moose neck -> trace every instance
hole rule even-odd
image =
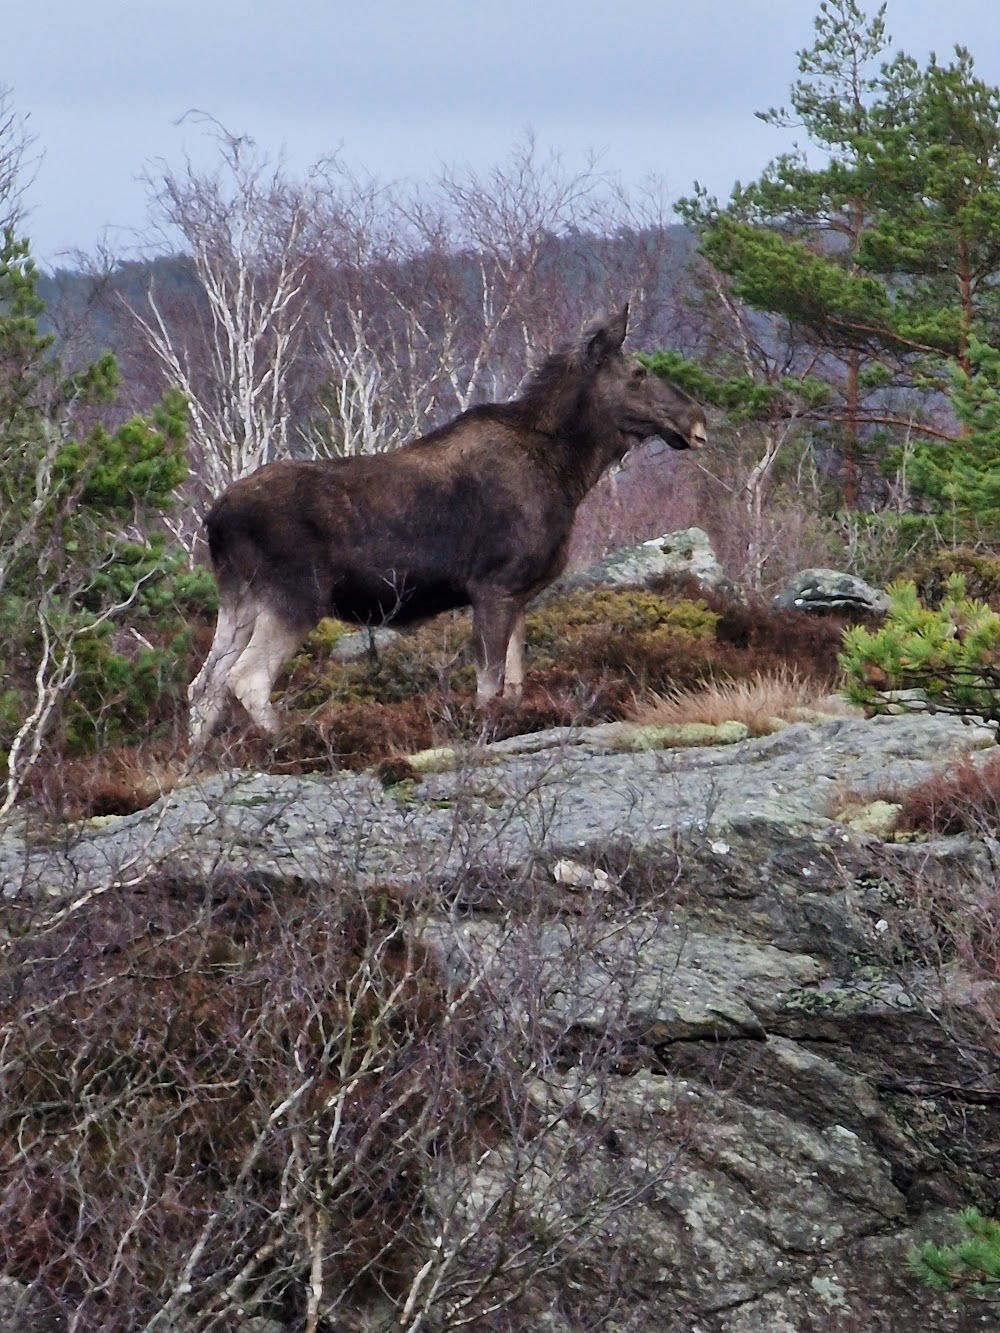
[[[609,408],[606,377],[614,381],[618,371],[615,349],[596,363],[592,357],[592,339],[552,355],[532,374],[514,408],[524,425],[545,438],[538,443],[538,458],[555,474],[568,499],[577,506],[607,468],[622,457],[634,440],[620,429],[614,409]]]
[[[545,452],[577,506],[606,471],[622,458],[635,441],[628,437],[615,425],[605,419],[596,419],[588,412],[585,400],[581,411],[564,421],[561,427],[551,433]]]

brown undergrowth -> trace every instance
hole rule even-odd
[[[533,1069],[558,1086],[574,1021],[549,1012],[550,961],[533,943],[540,925],[532,895],[507,886],[517,919],[506,921],[505,964],[484,955],[476,965],[449,963],[438,890],[336,881],[293,884],[250,873],[190,874],[162,871],[137,887],[105,890],[47,924],[35,916],[0,953],[0,1252],[4,1277],[32,1290],[45,1328],[229,1330],[250,1313],[316,1332],[367,1327],[362,1313],[377,1301],[395,1308],[399,1329],[422,1328],[432,1309],[435,1328],[530,1327],[537,1275],[551,1283],[648,1192],[670,1164],[635,1172],[608,1168],[605,1100],[627,1052],[627,1036],[610,1032],[572,1060],[581,1077],[548,1105]],[[616,927],[575,894],[571,927],[583,959]],[[545,1227],[533,1232],[523,1193],[530,1178]],[[613,1308],[618,1290],[594,1280],[594,1310]]]
[[[344,665],[334,657],[345,628],[324,621],[278,683],[284,726],[276,742],[260,736],[237,707],[210,752],[220,764],[290,773],[362,768],[427,747],[463,741],[495,740],[555,726],[580,725],[630,718],[636,698],[713,688],[796,669],[805,687],[824,694],[836,685],[843,621],[736,604],[719,595],[702,594],[695,584],[665,580],[658,590],[632,588],[573,593],[548,600],[529,614],[525,691],[518,706],[503,700],[484,711],[476,707],[467,615],[445,616],[397,639],[389,648]],[[128,814],[153,802],[184,774],[186,706],[178,693],[159,702],[156,725],[136,745],[114,744],[89,757],[67,755],[56,741],[46,759],[39,763],[24,793],[51,815],[71,819],[110,814]],[[195,637],[199,655],[207,651],[208,635],[203,628]]]
[[[1000,830],[1000,755],[993,755],[980,765],[966,757],[897,797],[902,806],[896,821],[896,831],[923,832],[938,836],[954,835],[965,832],[976,834],[987,833],[995,838]]]
[[[247,1255],[259,1247],[289,1185],[281,1175],[296,1127],[333,1125],[325,1106],[333,1087],[358,1079],[343,1099],[354,1124],[338,1151],[362,1167],[338,1206],[353,1235],[340,1257],[351,1282],[379,1255],[379,1278],[390,1284],[408,1249],[405,1217],[411,1210],[403,1159],[384,1169],[388,1145],[403,1136],[434,1067],[427,1062],[427,1041],[446,1004],[442,984],[422,949],[399,931],[399,903],[386,891],[362,903],[353,897],[327,904],[234,877],[207,884],[167,878],[89,911],[86,919],[17,949],[6,980],[17,978],[17,993],[6,1007],[2,1076],[5,1132],[0,1147],[7,1186],[0,1212],[0,1244],[9,1277],[40,1285],[92,1327],[128,1327],[103,1295],[114,1288],[134,1318],[150,1312],[141,1290],[225,1200],[239,1181],[240,1203],[213,1236],[205,1254],[211,1264],[232,1247]],[[129,1262],[114,1280],[116,1228],[125,1238],[128,1210],[134,1210]],[[286,1096],[295,1099],[294,1112],[268,1132],[268,1115]],[[259,1282],[281,1270],[277,1253],[259,1265]],[[455,1089],[464,1091],[469,1076],[456,1067],[449,1072]],[[367,1059],[378,1022],[378,1068]],[[357,974],[363,958],[371,965],[364,985]]]
[[[165,734],[130,745],[108,745],[94,755],[52,757],[51,762],[36,764],[25,785],[24,794],[44,817],[71,821],[107,815],[130,814],[145,808],[173,789],[184,774],[184,740],[179,717]]]
[[[327,1222],[336,1228],[338,1282],[362,1298],[379,1288],[397,1296],[412,1278],[420,1225],[416,1158],[426,1167],[450,1121],[471,1153],[495,1141],[505,1091],[475,1056],[476,1026],[411,923],[418,914],[391,885],[362,896],[329,886],[321,894],[235,874],[207,881],[164,876],[142,888],[99,900],[83,916],[16,946],[4,969],[3,1018],[0,1243],[6,1276],[44,1290],[54,1310],[72,1311],[82,1328],[132,1329],[169,1299],[162,1277],[184,1269],[185,1255],[200,1234],[207,1240],[195,1271],[207,1285],[206,1309],[225,1310],[224,1284],[249,1264],[245,1287],[256,1289],[272,1311],[292,1318],[312,1195],[322,1183]]]

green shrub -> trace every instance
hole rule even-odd
[[[609,631],[625,635],[652,635],[667,634],[691,639],[712,640],[720,616],[708,608],[704,601],[684,599],[672,601],[658,594],[641,589],[599,589],[594,591],[580,591],[554,599],[527,616],[527,641],[532,657],[538,661],[550,661],[558,658],[567,644],[578,639],[588,630]]]
[[[847,693],[852,700],[875,711],[885,710],[888,692],[915,689],[941,711],[980,716],[1000,723],[1000,617],[987,603],[967,597],[964,577],[955,573],[948,578],[940,607],[935,610],[922,605],[912,580],[899,581],[889,586],[890,606],[885,624],[875,632],[858,625],[845,630],[843,651],[840,660],[848,678]]]
[[[78,372],[66,373],[38,324],[45,308],[37,293],[38,274],[26,246],[8,233],[0,240],[0,625],[6,693],[0,715],[0,765],[7,789],[0,794],[0,810],[8,810],[52,732],[74,749],[99,744],[137,722],[146,723],[172,698],[186,669],[189,617],[214,606],[214,588],[208,571],[188,571],[185,556],[169,551],[158,517],[170,508],[187,471],[184,453],[187,405],[179,390],[169,390],[150,415],[134,416],[112,430],[94,420],[97,410],[115,400],[119,376],[115,359],[107,352]]]
[[[939,1291],[961,1291],[977,1296],[995,1299],[1000,1295],[1000,1221],[984,1217],[976,1208],[968,1208],[958,1213],[956,1220],[964,1236],[956,1245],[940,1247],[931,1240],[911,1251],[907,1259],[907,1265],[911,1272],[927,1285]]]
[[[952,576],[957,574],[962,576],[968,596],[1000,608],[1000,558],[978,552],[968,547],[958,547],[954,549],[941,548],[906,571],[905,576],[914,582],[919,598],[928,606],[936,609],[948,595],[948,583]]]

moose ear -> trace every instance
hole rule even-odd
[[[627,335],[629,311],[629,304],[627,301],[618,316],[610,321],[608,332],[616,347],[620,349]]]
[[[627,302],[620,314],[597,321],[586,329],[583,336],[586,358],[591,364],[598,365],[609,355],[620,350],[627,332],[629,307]]]

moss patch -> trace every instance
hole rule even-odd
[[[655,724],[625,728],[615,739],[615,749],[628,752],[668,748],[719,745],[736,743],[748,739],[750,729],[743,723],[731,721],[715,725],[703,723]]]

